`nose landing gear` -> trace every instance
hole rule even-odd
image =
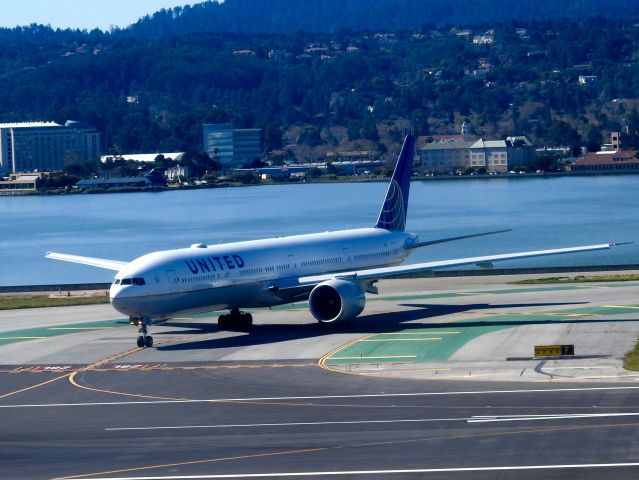
[[[151,348],[153,345],[153,337],[148,334],[148,326],[153,322],[149,319],[143,318],[142,319],[136,318],[137,319],[131,318],[130,321],[131,324],[139,326],[138,333],[140,334],[137,338],[137,348]]]

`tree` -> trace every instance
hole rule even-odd
[[[305,178],[314,179],[319,178],[324,172],[320,169],[317,167],[312,167],[305,172]]]
[[[320,131],[315,127],[306,127],[300,134],[298,139],[298,143],[304,144],[313,147],[317,146],[322,144],[321,136],[320,135]]]
[[[559,146],[566,145],[572,146],[579,145],[581,141],[581,139],[577,131],[566,122],[559,120],[555,120],[548,129],[546,135],[546,139],[550,144]]]
[[[252,172],[242,171],[236,171],[231,173],[229,177],[231,181],[246,184],[255,184],[260,183],[260,178]]]
[[[533,170],[541,170],[545,172],[548,171],[554,171],[558,169],[559,165],[557,157],[550,155],[538,155],[533,164]]]
[[[282,132],[281,127],[278,123],[271,122],[266,125],[263,130],[263,141],[267,152],[272,150],[281,148],[283,144],[282,141]]]
[[[338,169],[332,162],[328,162],[327,164],[326,173],[328,174],[337,175],[339,174],[339,170]]]
[[[220,171],[222,167],[220,163],[212,159],[204,152],[198,151],[192,149],[186,151],[181,157],[180,164],[191,169],[192,175],[197,178],[200,178],[208,172],[216,171]]]
[[[588,129],[587,139],[587,143],[586,147],[589,152],[595,152],[601,150],[601,142],[602,136],[600,130],[593,125]]]

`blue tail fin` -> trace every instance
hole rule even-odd
[[[393,231],[404,231],[405,227],[409,194],[410,182],[413,164],[415,136],[410,134],[405,137],[404,143],[397,162],[376,226],[376,228],[381,228]]]

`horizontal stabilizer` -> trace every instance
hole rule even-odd
[[[58,260],[87,265],[106,269],[110,270],[119,271],[129,263],[127,262],[98,258],[73,255],[51,252],[47,252],[44,257],[46,258]]]

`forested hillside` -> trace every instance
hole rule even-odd
[[[289,34],[300,31],[329,33],[345,29],[356,31],[418,29],[425,25],[432,25],[439,28],[452,25],[463,26],[494,22],[585,18],[595,16],[610,18],[626,18],[639,10],[639,0],[428,0],[226,0],[221,4],[214,1],[203,2],[195,5],[162,10],[137,22],[130,30],[136,34],[154,38],[161,36],[199,32],[267,33]]]
[[[137,33],[137,27],[109,32],[54,31],[42,25],[0,30],[0,122],[78,119],[100,129],[104,153],[201,150],[202,123],[230,121],[239,127],[263,127],[267,150],[294,143],[305,147],[291,150],[299,156],[318,157],[325,146],[358,149],[376,148],[382,154],[395,148],[408,121],[420,136],[457,133],[464,121],[473,133],[494,139],[514,134],[526,135],[538,144],[565,145],[589,143],[592,149],[603,142],[611,130],[627,129],[626,141],[634,144],[639,126],[639,20],[592,18],[494,22],[468,27],[447,25],[360,32],[345,29],[329,33],[296,32],[292,34],[198,33],[151,37]],[[227,5],[252,5],[253,0],[227,0]],[[581,75],[588,83],[578,83]]]

